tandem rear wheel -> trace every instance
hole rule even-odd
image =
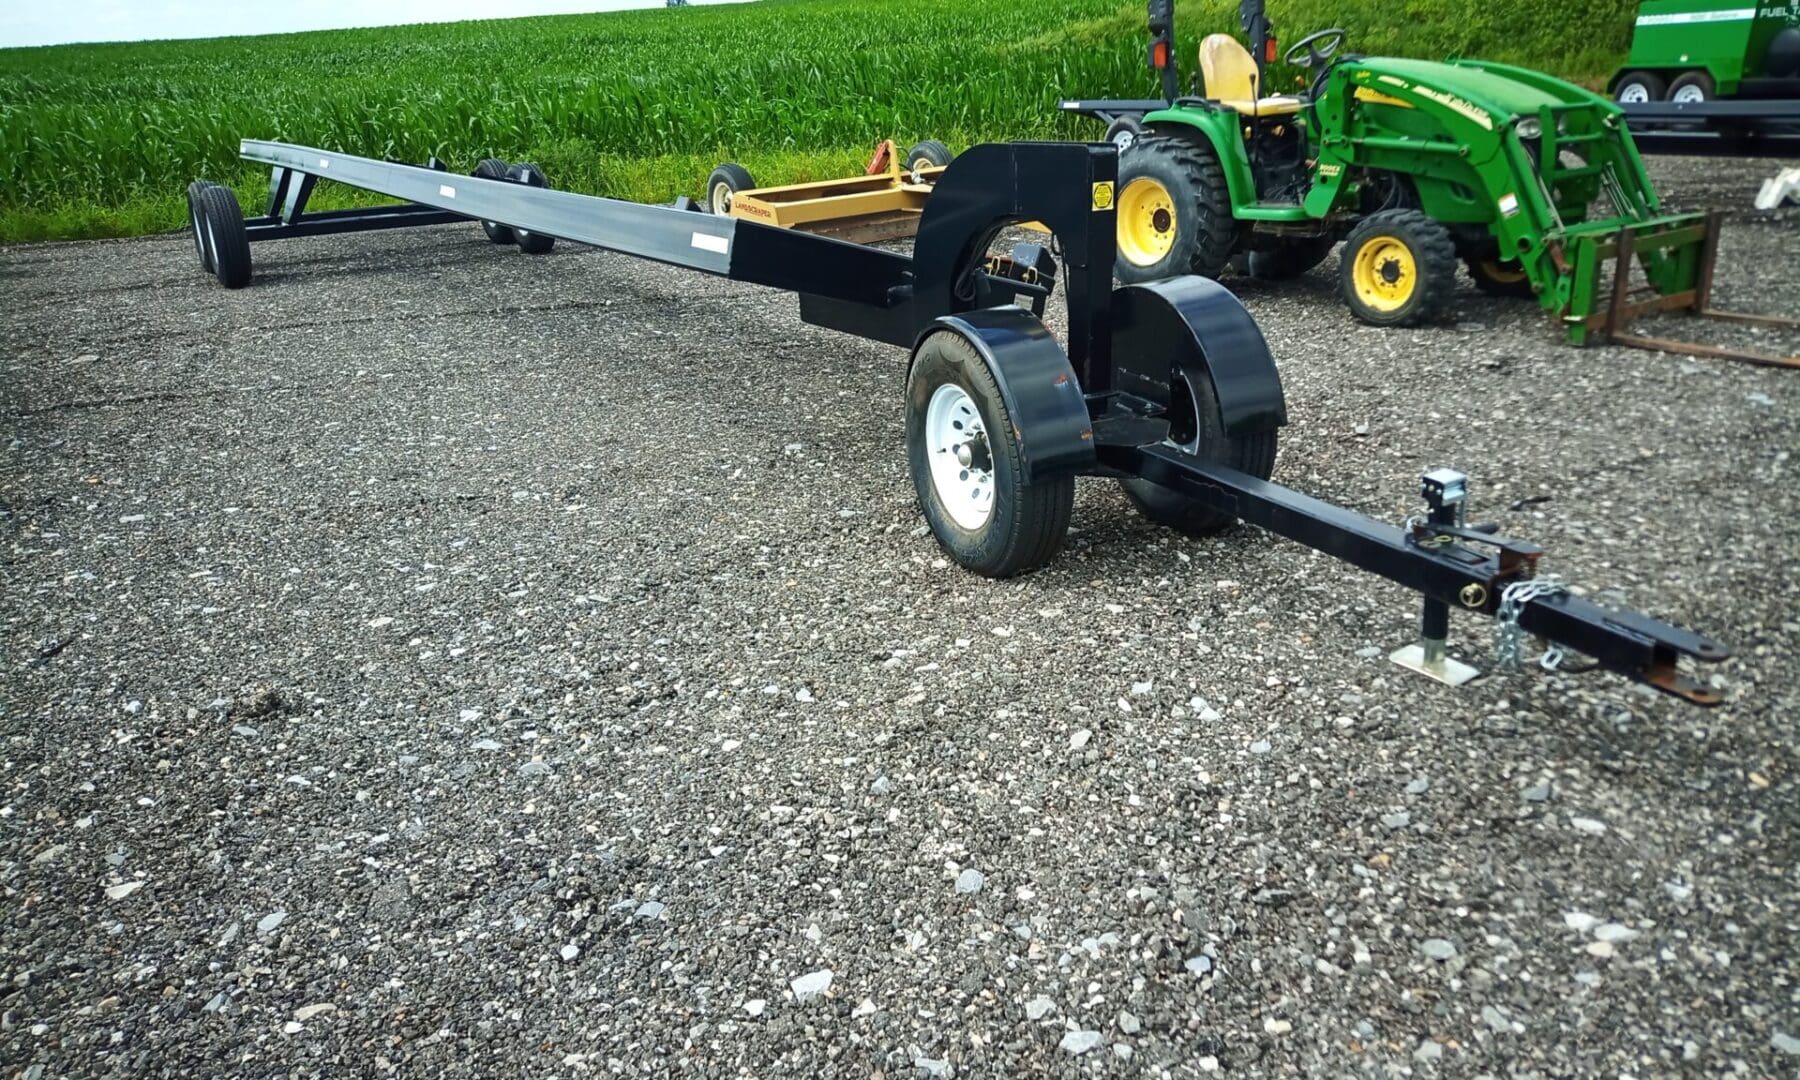
[[[190,227],[202,270],[214,275],[222,286],[228,289],[238,289],[248,284],[252,274],[252,264],[247,230],[241,208],[234,191],[216,183],[197,181],[189,186],[187,193]]]

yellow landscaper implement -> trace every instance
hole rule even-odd
[[[922,140],[901,156],[892,140],[884,140],[877,148],[863,176],[763,188],[756,187],[747,169],[734,162],[721,163],[708,177],[705,206],[713,213],[829,236],[859,244],[914,236],[927,199],[952,156],[947,146],[935,140]]]

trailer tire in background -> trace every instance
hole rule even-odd
[[[1131,116],[1120,116],[1112,121],[1105,130],[1104,140],[1117,146],[1122,153],[1130,148],[1144,132],[1144,126],[1138,118]]]
[[[1632,71],[1621,76],[1613,88],[1613,99],[1620,104],[1635,104],[1662,101],[1668,96],[1668,86],[1663,77],[1652,71]]]
[[[554,248],[555,237],[514,226],[512,232],[520,251],[529,254],[546,254]],[[510,167],[507,178],[534,188],[549,188],[548,179],[540,168],[532,163],[521,163]]]
[[[1668,100],[1685,104],[1691,104],[1713,100],[1716,95],[1716,87],[1712,76],[1704,70],[1696,70],[1684,73],[1673,80],[1669,85]]]
[[[715,215],[729,216],[731,197],[740,191],[753,189],[756,185],[746,168],[734,162],[725,162],[717,166],[708,177],[704,201],[707,209]]]
[[[921,167],[940,167],[949,165],[954,156],[947,146],[942,141],[926,139],[915,143],[907,152],[903,162],[905,168],[909,171]]]
[[[1418,210],[1383,210],[1362,219],[1349,233],[1340,256],[1340,285],[1347,305],[1358,320],[1376,326],[1416,326],[1436,320],[1451,297],[1455,285],[1456,249],[1450,231]]]
[[[1063,472],[1024,482],[1025,463],[1016,437],[1017,419],[1010,415],[998,383],[978,349],[956,331],[944,330],[929,334],[916,350],[906,389],[906,438],[909,469],[921,507],[938,542],[960,566],[987,577],[1004,578],[1027,572],[1047,563],[1062,548],[1073,505],[1074,474]],[[966,459],[952,444],[965,437]]]
[[[507,180],[510,167],[507,162],[494,158],[486,158],[479,162],[472,174],[476,178],[495,180]],[[491,243],[498,245],[515,244],[515,236],[511,227],[493,221],[483,220],[479,223]]]
[[[206,231],[204,245],[213,271],[221,285],[228,289],[243,288],[251,279],[252,265],[249,241],[243,215],[235,193],[231,189],[212,183],[199,192],[198,201],[200,209],[199,221]]]
[[[210,274],[214,272],[211,253],[206,245],[204,226],[201,219],[200,195],[213,184],[207,181],[194,181],[187,188],[187,203],[189,214],[189,227],[192,234],[200,266],[205,273]]]

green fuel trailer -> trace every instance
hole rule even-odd
[[[1800,0],[1646,0],[1640,6],[1628,59],[1608,84],[1614,99],[1625,105],[1667,100],[1689,104],[1717,98],[1800,98]]]

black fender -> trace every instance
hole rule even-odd
[[[1234,294],[1214,281],[1194,275],[1122,287],[1113,291],[1111,308],[1113,388],[1171,412],[1171,439],[1181,444],[1186,419],[1178,411],[1206,398],[1193,392],[1197,380],[1209,380],[1218,409],[1216,426],[1233,437],[1271,430],[1287,424],[1285,398],[1279,373],[1259,327]],[[1210,425],[1196,416],[1191,432]]]
[[[1037,317],[1018,307],[1004,306],[939,317],[925,327],[914,342],[913,360],[926,339],[935,333],[952,332],[968,340],[983,359],[998,386],[1014,427],[1010,434],[1019,448],[1026,484],[1041,476],[1092,471],[1096,462],[1093,431],[1083,391],[1066,353]]]

